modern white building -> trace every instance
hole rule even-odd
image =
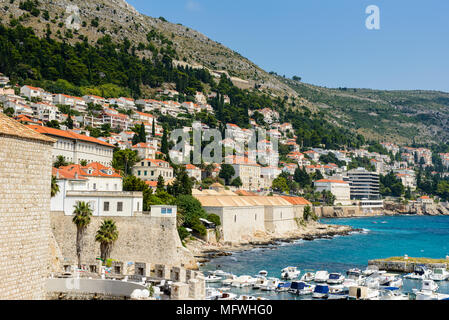
[[[351,205],[350,194],[350,187],[349,182],[341,180],[322,179],[314,182],[314,186],[316,187],[316,191],[319,192],[326,191],[330,191],[335,197],[335,204],[347,205]]]

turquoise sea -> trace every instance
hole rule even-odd
[[[330,272],[343,272],[354,267],[364,269],[367,265],[368,260],[373,259],[407,255],[411,257],[445,258],[449,253],[449,216],[383,216],[379,217],[324,219],[320,222],[341,225],[348,225],[365,231],[345,236],[337,236],[331,239],[320,239],[312,241],[306,241],[300,240],[294,243],[283,244],[241,252],[234,253],[230,256],[216,258],[201,268],[206,271],[220,269],[238,275],[255,275],[261,270],[268,270],[268,276],[279,277],[281,269],[287,266],[298,266],[302,274],[306,271],[328,270]],[[419,287],[419,281],[405,280],[403,291],[410,292],[412,288]],[[295,297],[285,294],[270,293],[270,298],[279,299],[294,299]],[[449,294],[449,282],[439,282],[440,292]],[[250,289],[242,289],[247,293],[253,294]]]

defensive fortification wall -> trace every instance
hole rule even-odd
[[[45,299],[45,281],[48,274],[47,268],[49,263],[50,214],[51,157],[52,141],[23,138],[16,136],[2,134],[1,131],[9,128],[12,120],[0,119],[8,124],[0,122],[0,175],[0,299]],[[17,134],[21,134],[24,129],[13,123],[12,126],[17,126]]]
[[[144,215],[133,217],[110,217],[115,221],[119,234],[118,239],[114,244],[111,253],[111,259],[122,261],[137,261],[154,264],[162,264],[172,266],[179,266],[187,268],[198,268],[193,256],[187,249],[183,247],[178,234],[176,224],[176,218],[154,217]],[[65,216],[63,212],[51,212],[51,224],[53,232],[63,257],[63,264],[66,265],[76,264],[76,228],[72,221],[72,216]],[[84,238],[84,243],[82,257],[82,264],[90,265],[94,265],[98,264],[97,257],[100,257],[100,244],[95,241],[95,235],[103,220],[109,217],[96,217],[92,217]]]

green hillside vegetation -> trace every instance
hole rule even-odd
[[[415,141],[428,143],[430,141],[439,142],[446,141],[449,137],[449,93],[434,91],[388,91],[365,89],[350,89],[346,88],[330,89],[311,85],[292,80],[284,79],[300,96],[327,113],[327,117],[332,119],[342,126],[353,128],[370,139],[381,141],[393,141],[408,143]]]

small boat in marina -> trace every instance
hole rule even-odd
[[[352,268],[348,270],[347,270],[346,274],[347,276],[351,275],[355,275],[357,276],[362,274],[362,273],[361,269],[357,268]]]
[[[430,279],[436,281],[444,281],[448,279],[449,277],[449,272],[444,268],[434,268],[430,276]]]
[[[419,280],[430,279],[431,273],[432,275],[432,270],[429,269],[424,266],[416,266],[414,270],[414,272],[404,275],[404,278],[408,279]]]
[[[231,286],[234,287],[242,287],[251,286],[258,280],[248,275],[243,275],[238,277],[232,281]]]
[[[376,273],[375,273],[371,275],[367,277],[366,277],[362,284],[367,287],[371,289],[378,289],[380,285],[380,275]]]
[[[327,285],[316,285],[314,289],[312,294],[312,298],[317,299],[326,299],[328,298],[329,290],[329,286]]]
[[[281,270],[281,278],[287,280],[295,279],[299,277],[300,273],[300,272],[297,268],[297,267],[290,266]]]
[[[261,270],[260,272],[259,270],[258,276],[263,277],[267,277],[268,273],[266,270]]]
[[[339,285],[335,286],[329,286],[328,300],[338,300],[347,299],[347,298],[349,294],[349,288],[346,287],[342,285]]]
[[[380,286],[391,287],[402,287],[403,283],[403,279],[398,276],[394,274],[386,273],[385,274],[381,274],[379,277],[379,284]]]
[[[366,276],[369,276],[375,273],[380,274],[386,273],[386,271],[383,271],[379,270],[378,266],[374,265],[368,265],[366,269],[362,271],[362,274]]]
[[[277,292],[288,292],[290,288],[291,284],[290,282],[279,282],[279,283],[276,289]]]
[[[266,284],[260,286],[260,289],[263,291],[272,291],[276,290],[277,287],[279,283],[279,279],[275,278],[268,278]]]
[[[233,274],[226,272],[222,270],[216,270],[211,272],[210,273],[210,274],[224,278],[228,277],[229,276]]]
[[[256,278],[256,280],[252,286],[253,289],[260,289],[262,285],[266,285],[267,281],[268,280],[264,277],[260,276]]]
[[[400,292],[400,288],[396,287],[385,287],[380,290],[379,300],[409,300],[409,296],[406,294]]]
[[[292,281],[291,285],[288,291],[293,294],[301,295],[310,294],[312,293],[315,286],[307,283],[303,281]]]
[[[211,283],[220,282],[222,279],[223,278],[212,274],[210,274],[205,277],[205,281]]]
[[[430,280],[423,280],[422,283],[421,290],[413,289],[413,293],[415,297],[416,300],[449,300],[449,295],[447,294],[443,294],[435,292],[437,291],[439,287],[434,281],[429,279]]]
[[[231,286],[231,285],[237,278],[238,277],[234,275],[230,275],[225,278],[227,279],[222,280],[222,284],[226,286]]]
[[[340,284],[344,282],[345,278],[342,274],[338,273],[330,273],[328,278],[326,282],[329,284]]]
[[[206,288],[206,291],[205,300],[218,300],[222,295],[222,291],[221,293],[218,289],[212,288]]]
[[[307,282],[314,281],[315,277],[315,273],[311,272],[307,272],[301,277],[301,281]]]
[[[315,273],[315,277],[314,281],[319,283],[322,282],[326,282],[328,280],[329,276],[329,275],[328,271],[318,271]]]

